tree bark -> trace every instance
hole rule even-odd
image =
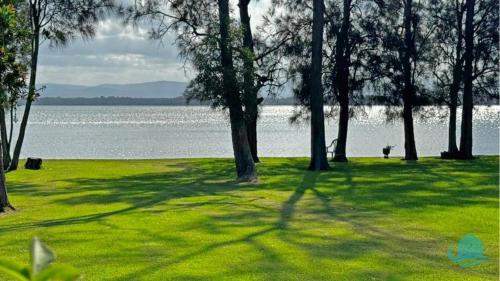
[[[349,111],[349,107],[348,102],[340,102],[340,110],[339,117],[338,130],[337,141],[335,149],[335,154],[333,160],[335,162],[347,162],[348,160],[346,156],[347,133],[348,131]]]
[[[465,56],[464,79],[463,107],[462,114],[461,134],[460,143],[460,158],[467,159],[472,159],[473,157],[472,153],[473,139],[472,133],[473,107],[473,67],[474,53],[473,55],[474,47],[474,16],[475,0],[466,0],[465,38]]]
[[[333,161],[338,162],[347,162],[346,151],[346,147],[349,116],[349,64],[350,56],[348,43],[350,24],[350,12],[351,0],[343,0],[343,17],[341,29],[337,39],[336,52],[336,69],[334,85],[336,87],[338,94],[338,98],[340,109],[339,118],[337,143],[335,149],[335,155]]]
[[[402,63],[403,67],[404,82],[403,97],[403,113],[404,125],[405,147],[405,160],[418,160],[415,141],[413,121],[413,105],[415,98],[415,88],[412,76],[412,71],[411,57],[415,50],[415,46],[414,37],[412,29],[412,20],[413,16],[412,7],[412,0],[404,0],[404,43],[405,43]]]
[[[0,169],[0,212],[4,212],[7,207],[14,209],[11,205],[8,198],[7,188],[6,186],[5,173],[4,169]],[[0,140],[0,167],[4,167],[3,160],[3,146],[2,144],[3,140]]]
[[[329,168],[326,155],[324,119],[324,106],[322,86],[322,51],[323,39],[324,17],[324,4],[323,0],[313,0],[313,16],[312,39],[312,48],[310,84],[311,126],[311,158],[309,166],[309,170],[325,170]]]
[[[9,138],[7,143],[8,143],[7,151],[9,151],[9,159],[10,157],[10,150],[12,142],[14,126],[14,104],[10,104],[10,125]],[[10,165],[10,160],[9,163]]]
[[[220,37],[221,64],[223,69],[223,87],[225,99],[228,105],[229,110],[233,148],[237,175],[240,180],[252,181],[256,178],[255,164],[252,157],[248,140],[247,131],[243,109],[235,74],[232,55],[232,51],[229,36],[229,27],[230,21],[228,0],[218,0]]]
[[[455,63],[453,69],[452,84],[450,88],[450,102],[449,106],[450,114],[449,118],[448,147],[448,154],[453,158],[458,157],[458,150],[456,138],[456,115],[458,103],[458,95],[462,81],[463,64],[462,53],[462,45],[463,37],[462,30],[463,12],[458,1],[456,1],[456,8],[455,6],[456,15],[457,43],[455,49]]]
[[[260,162],[259,156],[258,158],[258,149],[257,128],[257,116],[254,116],[256,117],[249,120],[248,119],[246,123],[247,129],[247,135],[249,143],[251,154],[255,164]],[[246,116],[249,117],[251,116]]]
[[[257,142],[257,130],[258,108],[257,92],[258,92],[255,81],[255,74],[254,59],[255,55],[253,37],[248,9],[248,6],[251,0],[240,0],[238,5],[240,14],[240,20],[244,30],[243,45],[249,56],[244,58],[244,90],[243,88],[245,109],[247,132],[251,152],[254,162],[260,162],[258,155]]]
[[[449,109],[450,113],[449,118],[448,147],[448,151],[449,155],[457,155],[458,151],[458,149],[456,139],[456,116],[457,108],[458,92],[450,92],[451,103],[450,104]]]
[[[9,147],[8,140],[7,130],[6,126],[5,113],[4,109],[1,105],[0,108],[0,137],[1,137],[3,152],[2,150],[3,156],[3,164],[4,170],[7,170],[9,166],[11,160],[10,157],[10,152],[8,148]]]
[[[33,22],[35,26],[31,44],[31,64],[30,73],[29,90],[22,119],[20,125],[19,133],[14,150],[12,160],[9,167],[9,171],[17,170],[20,154],[24,139],[29,116],[31,107],[33,101],[36,97],[36,82],[37,68],[39,48],[40,28],[38,24],[39,22],[37,17],[34,17]]]

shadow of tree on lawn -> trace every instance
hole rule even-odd
[[[0,226],[0,233],[42,227],[68,226],[98,222],[104,222],[108,219],[139,212],[146,216],[167,211],[206,210],[215,207],[224,207],[222,214],[210,214],[206,220],[194,222],[175,230],[181,233],[196,231],[212,236],[228,232],[235,228],[250,229],[243,234],[233,238],[203,244],[186,253],[174,256],[166,261],[154,262],[132,273],[117,277],[116,280],[131,280],[153,271],[180,264],[189,260],[208,255],[219,249],[241,244],[247,244],[264,253],[268,261],[292,270],[293,265],[287,263],[281,253],[262,241],[264,237],[272,236],[284,243],[318,258],[353,259],[373,251],[387,251],[402,258],[410,258],[417,254],[430,266],[440,263],[438,257],[420,249],[421,244],[433,245],[434,241],[442,238],[416,240],[385,229],[376,223],[386,220],[394,210],[416,210],[428,208],[443,208],[480,205],[498,208],[498,164],[495,157],[470,162],[452,161],[425,161],[414,163],[399,161],[383,161],[373,162],[358,160],[345,164],[337,164],[328,172],[312,172],[305,170],[307,159],[294,159],[264,160],[259,166],[260,184],[242,184],[230,179],[233,174],[232,160],[216,159],[210,162],[198,160],[176,161],[174,169],[169,169],[169,161],[165,161],[163,171],[107,178],[91,178],[65,179],[71,188],[55,190],[33,184],[12,184],[11,191],[36,196],[48,196],[50,204],[70,207],[85,204],[104,206],[122,202],[129,206],[78,216],[46,219],[39,221]],[[335,237],[307,232],[315,223],[345,226],[359,237]],[[150,239],[158,239],[158,233],[152,230],[144,233]],[[291,222],[300,222],[305,229],[297,229]],[[399,245],[407,245],[413,252],[406,252]],[[296,217],[297,212],[301,213],[306,218]]]

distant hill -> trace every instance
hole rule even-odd
[[[187,86],[187,82],[163,81],[159,81],[155,82],[151,82],[131,84],[105,84],[94,86],[86,86],[63,84],[52,84],[54,83],[43,84],[45,88],[41,95],[43,97],[51,97],[72,98],[81,97],[85,98],[106,97],[117,97],[140,98],[174,98],[182,96],[184,91]]]
[[[193,105],[197,106],[202,105],[209,105],[209,103],[196,101],[192,100],[189,105],[184,97],[168,98],[142,98],[120,97],[103,97],[83,98],[79,97],[71,98],[49,97],[40,97],[35,104],[39,105],[54,105],[67,106],[65,105],[74,106],[92,106],[97,105],[112,106],[116,105],[121,106],[159,106],[176,105],[180,106]]]
[[[103,105],[110,106],[117,105],[124,106],[122,105],[130,106],[134,105],[145,106],[159,106],[176,105],[183,106],[190,105],[194,106],[205,105],[210,105],[210,102],[203,102],[192,100],[188,104],[184,97],[168,98],[142,98],[120,97],[94,97],[90,98],[72,97],[67,98],[55,97],[40,97],[35,104],[39,105],[62,105],[60,106],[69,105],[73,106],[76,105],[86,105],[90,106],[95,105]],[[264,100],[263,105],[293,105],[293,98],[288,98],[278,99],[268,98]]]

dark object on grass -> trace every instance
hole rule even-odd
[[[391,149],[395,147],[396,146],[387,145],[387,146],[383,148],[384,159],[385,157],[386,159],[390,157],[389,156]]]
[[[42,163],[42,159],[40,158],[28,158],[25,164],[25,168],[28,169],[35,170],[39,170],[41,167]]]

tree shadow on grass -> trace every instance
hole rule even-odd
[[[49,219],[37,222],[0,226],[0,232],[42,227],[63,226],[104,221],[109,218],[134,212],[142,212],[145,216],[166,211],[177,211],[198,209],[202,212],[216,206],[228,206],[222,214],[206,214],[207,217],[176,229],[180,234],[195,230],[210,236],[230,232],[236,228],[249,230],[230,238],[203,244],[179,255],[147,265],[115,280],[131,280],[152,272],[180,264],[195,258],[209,255],[219,249],[246,243],[263,254],[263,261],[278,264],[284,269],[293,270],[293,265],[287,263],[280,252],[262,241],[263,237],[273,235],[291,247],[298,248],[317,259],[333,258],[343,260],[353,259],[374,251],[386,251],[404,259],[410,259],[417,255],[430,265],[440,263],[437,257],[420,248],[421,244],[433,245],[433,240],[416,240],[378,226],[377,222],[389,217],[395,210],[403,209],[407,210],[481,205],[498,208],[498,162],[490,158],[471,162],[449,161],[427,161],[412,163],[401,161],[379,161],[374,163],[356,159],[346,164],[337,164],[328,172],[311,172],[304,169],[307,159],[282,159],[259,164],[260,184],[240,184],[232,180],[233,170],[231,161],[218,159],[209,163],[193,160],[176,162],[176,169],[110,178],[91,178],[65,179],[71,187],[55,191],[35,185],[13,185],[12,192],[22,192],[31,196],[48,196],[50,203],[71,207],[82,204],[105,205],[125,202],[128,206],[113,210],[66,218]],[[301,206],[300,212],[326,224],[342,223],[354,231],[359,237],[335,237],[306,232],[311,225],[304,219],[296,217],[300,201],[307,197],[311,206]],[[141,234],[153,239],[168,239],[152,230]],[[293,221],[298,221],[303,229],[294,228]],[[407,253],[400,245],[406,245],[413,250]],[[117,230],[126,227],[114,224]]]
[[[307,159],[286,159],[260,164],[259,171],[262,183],[258,185],[248,184],[239,184],[230,178],[233,173],[232,161],[225,159],[215,159],[210,162],[191,160],[176,162],[173,170],[112,178],[92,178],[66,179],[71,187],[62,189],[43,188],[32,184],[12,184],[11,193],[23,193],[23,195],[53,197],[49,204],[78,205],[83,204],[104,205],[116,203],[125,203],[129,206],[111,211],[101,212],[75,217],[51,219],[30,224],[17,224],[6,226],[0,226],[0,232],[31,227],[86,223],[138,210],[153,212],[163,212],[150,208],[176,199],[207,196],[203,201],[179,203],[171,208],[189,208],[225,204],[237,207],[246,206],[251,216],[273,211],[274,207],[261,204],[259,198],[248,198],[242,194],[248,191],[265,190],[294,192],[281,206],[278,226],[285,229],[295,210],[296,203],[303,197],[306,190],[310,189],[323,200],[331,198],[357,208],[380,212],[392,212],[394,207],[404,209],[425,208],[429,206],[463,206],[479,204],[498,207],[498,180],[496,176],[498,165],[494,157],[470,162],[460,161],[441,161],[409,163],[404,161],[380,161],[375,163],[359,161],[334,165],[332,170],[320,173],[305,170]],[[464,180],[474,181],[475,185],[470,187],[464,185]],[[243,220],[246,214],[239,214],[234,220]],[[444,187],[435,187],[440,183],[444,183]],[[165,167],[172,165],[166,160]],[[456,173],[456,178],[449,175]]]
[[[344,259],[353,259],[362,254],[367,250],[375,248],[378,243],[377,241],[357,240],[345,240],[317,235],[304,233],[293,228],[289,228],[289,224],[293,219],[298,204],[307,190],[314,190],[317,178],[320,173],[316,172],[304,171],[301,182],[288,199],[280,205],[279,210],[268,209],[248,212],[235,209],[234,211],[224,215],[213,217],[219,228],[231,227],[235,226],[234,222],[241,222],[237,224],[242,227],[260,228],[258,231],[252,231],[240,237],[209,244],[186,254],[174,257],[168,262],[160,262],[153,265],[149,265],[141,270],[116,278],[116,280],[129,280],[143,276],[152,270],[152,268],[158,270],[179,264],[195,258],[208,255],[216,250],[233,246],[240,244],[246,244],[251,246],[257,251],[261,253],[265,256],[265,262],[261,266],[268,266],[270,270],[266,271],[266,278],[279,280],[280,272],[275,270],[278,265],[282,271],[290,271],[294,270],[293,265],[289,264],[285,255],[268,246],[265,242],[260,241],[264,236],[274,234],[284,242],[297,245],[294,241],[285,237],[295,236],[300,240],[305,238],[320,241],[326,257],[334,253]],[[319,251],[314,245],[304,244],[305,250],[313,253]],[[259,215],[272,219],[266,221],[258,220]],[[227,270],[221,278],[228,275],[231,270]],[[364,251],[352,251],[353,248],[360,249]],[[258,214],[263,211],[269,214]],[[277,212],[279,216],[273,215]],[[209,278],[217,278],[213,276]]]
[[[33,227],[42,227],[89,223],[114,216],[150,208],[154,206],[174,199],[201,196],[214,196],[236,190],[241,191],[257,189],[258,185],[241,183],[231,179],[233,171],[227,160],[214,160],[215,169],[212,164],[200,163],[196,168],[191,161],[177,162],[176,167],[182,167],[182,169],[169,170],[158,173],[147,173],[136,175],[105,179],[101,178],[91,178],[67,179],[66,182],[70,183],[70,188],[52,189],[31,184],[11,184],[11,194],[18,194],[40,197],[45,196],[51,198],[48,204],[77,205],[85,204],[104,205],[116,203],[125,203],[130,206],[111,211],[101,212],[80,216],[46,220],[34,223],[16,224],[5,226],[0,226],[0,231],[6,231],[22,229]],[[201,206],[210,202],[197,202]],[[231,204],[238,204],[233,202],[227,202]],[[211,204],[217,202],[212,200]]]

